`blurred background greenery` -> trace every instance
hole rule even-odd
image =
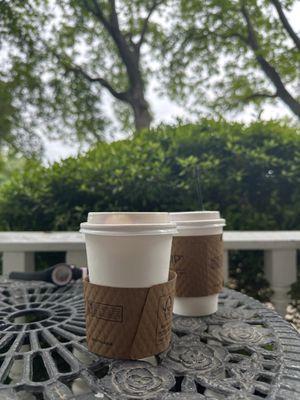
[[[299,130],[278,122],[256,122],[246,126],[240,123],[204,120],[196,124],[173,126],[162,126],[154,130],[146,130],[137,134],[134,138],[107,143],[100,143],[81,156],[72,157],[47,167],[35,160],[26,161],[22,170],[14,171],[0,189],[0,230],[78,230],[80,222],[84,220],[90,210],[110,211],[114,210],[133,211],[176,211],[201,209],[197,194],[195,168],[199,168],[204,208],[208,210],[220,210],[227,223],[226,230],[291,230],[300,228],[300,139]],[[236,287],[265,300],[270,296],[267,283],[263,277],[261,253],[235,252],[231,261],[231,275]]]

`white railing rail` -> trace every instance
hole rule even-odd
[[[229,254],[230,250],[260,250],[264,251],[264,267],[265,275],[274,293],[272,300],[278,311],[283,314],[289,299],[287,293],[292,283],[296,281],[297,277],[297,249],[300,249],[300,231],[226,231],[224,234],[224,260],[225,282],[228,278],[228,272]],[[66,262],[82,266],[86,264],[86,257],[83,237],[80,233],[74,232],[0,232],[0,253],[3,252],[3,275],[7,275],[12,271],[32,271],[35,269],[34,258],[34,252],[44,252],[61,251],[66,252]]]

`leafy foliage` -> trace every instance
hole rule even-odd
[[[22,157],[17,156],[14,154],[1,154],[0,152],[0,185],[9,180],[12,174],[21,169],[25,165],[26,161],[26,159]]]
[[[152,116],[146,97],[147,84],[152,76],[162,78],[161,90],[186,103],[195,97],[194,110],[207,112],[213,110],[214,114],[242,110],[250,103],[261,109],[265,101],[273,102],[279,97],[296,115],[300,115],[300,106],[298,93],[300,54],[300,39],[288,22],[283,24],[278,9],[285,15],[295,4],[296,0],[251,0],[247,1],[199,0],[48,0],[16,1],[1,0],[0,5],[0,44],[1,48],[0,97],[0,146],[4,142],[19,149],[24,153],[39,153],[41,149],[41,135],[72,141],[93,143],[103,139],[110,123],[103,93],[111,95],[116,116],[128,130],[134,125],[137,130],[149,126]]]
[[[36,98],[40,80],[39,76],[35,73],[35,63],[32,56],[34,47],[34,37],[37,31],[34,21],[35,16],[28,2],[6,1],[0,1],[0,42],[1,60],[0,83],[0,145],[1,149],[8,148],[21,152],[26,155],[36,155],[41,153],[42,149],[42,143],[39,136],[34,133],[34,128],[37,118],[29,122],[30,106],[29,93],[35,93]]]
[[[114,210],[135,211],[167,211],[196,210],[200,208],[196,190],[194,170],[196,166],[200,168],[201,180],[205,209],[211,210],[218,209],[227,220],[227,229],[238,230],[287,230],[300,229],[300,138],[299,131],[280,122],[254,123],[248,126],[222,121],[203,120],[199,123],[175,127],[163,126],[155,130],[142,132],[130,139],[109,143],[100,143],[85,154],[77,158],[70,158],[47,168],[36,162],[28,162],[23,172],[15,173],[8,183],[3,184],[0,193],[0,228],[6,230],[78,230],[80,222],[84,221],[89,211],[110,211]],[[239,287],[261,299],[268,298],[267,284],[262,278],[262,264],[257,258],[251,259],[234,255],[232,262],[232,275]]]
[[[155,32],[159,25],[152,21],[152,13],[161,5],[162,1],[154,0],[145,1],[135,0],[121,0],[116,5],[114,0],[53,0],[24,2],[2,0],[0,4],[0,42],[4,56],[1,63],[0,84],[0,102],[6,105],[5,117],[0,118],[0,132],[9,130],[16,137],[24,136],[29,143],[29,138],[36,139],[42,134],[54,139],[61,138],[72,143],[73,139],[90,144],[105,138],[104,130],[110,122],[103,110],[103,96],[105,91],[111,94],[116,101],[120,101],[121,116],[127,124],[132,124],[133,118],[128,117],[130,106],[137,114],[140,109],[151,119],[149,106],[144,97],[145,86],[147,81],[146,76],[151,70],[151,65],[144,60],[143,44],[148,42],[148,51],[153,47],[147,38],[148,30]]]
[[[259,111],[263,110],[263,105],[267,102],[274,104],[277,99],[283,101],[298,118],[300,118],[299,82],[300,54],[300,37],[290,24],[286,15],[297,2],[292,0],[241,0],[237,1],[209,0],[200,1],[196,0],[178,0],[178,6],[173,8],[172,23],[165,42],[165,52],[171,56],[165,59],[164,77],[171,93],[175,98],[182,98],[184,102],[190,99],[190,93],[194,93],[196,100],[193,108],[210,109],[221,114],[225,111],[241,111],[249,104],[254,104]]]

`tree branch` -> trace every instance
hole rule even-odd
[[[104,27],[114,42],[118,50],[121,59],[127,70],[130,82],[136,82],[137,78],[138,58],[136,53],[131,49],[126,40],[125,35],[121,31],[119,25],[118,16],[117,14],[115,0],[108,0],[110,5],[110,13],[109,18],[105,17],[97,0],[91,0],[95,7],[91,7],[88,0],[82,0],[86,8],[96,16],[96,17]]]
[[[236,31],[232,31],[231,27],[225,23],[223,25],[227,28],[230,33],[224,34],[218,34],[220,37],[225,39],[232,38],[237,38],[241,40],[244,44],[247,44],[247,37],[243,36],[240,32]],[[213,34],[213,31],[210,33]]]
[[[300,39],[296,32],[294,31],[287,18],[284,12],[279,0],[271,0],[272,5],[273,4],[277,11],[279,17],[281,21],[284,28],[287,32],[295,44],[296,48],[298,48],[299,51],[300,49]]]
[[[143,43],[148,29],[149,23],[151,16],[157,7],[164,2],[163,0],[157,1],[159,0],[155,1],[154,1],[148,12],[148,14],[144,20],[141,32],[140,37],[137,43],[136,42],[136,47],[138,51],[140,50],[141,46]]]
[[[257,36],[252,23],[250,15],[243,0],[241,7],[241,12],[245,20],[248,32],[248,44],[254,53],[256,60],[265,74],[275,87],[279,98],[291,109],[291,111],[300,118],[300,104],[289,92],[286,88],[279,74],[275,68],[269,63],[263,55],[258,41]]]
[[[115,0],[109,0],[110,5],[111,9],[110,18],[111,25],[116,29],[119,30],[119,23],[118,16],[116,11],[116,7]]]
[[[256,92],[242,98],[242,100],[246,102],[257,98],[276,98],[278,97],[278,93],[276,92],[273,94],[265,92]]]
[[[250,15],[246,7],[244,2],[243,2],[241,7],[241,11],[246,23],[248,34],[247,41],[250,46],[253,49],[251,50],[257,51],[259,50],[259,46],[255,31],[250,18]]]
[[[68,70],[74,72],[75,74],[79,74],[84,77],[88,81],[93,83],[96,82],[100,83],[101,86],[105,88],[116,98],[124,102],[128,102],[129,100],[127,91],[121,92],[116,91],[111,85],[108,81],[103,78],[99,77],[93,77],[90,75],[79,66],[77,65],[72,65],[67,67]]]
[[[111,33],[111,26],[108,20],[105,16],[97,0],[92,0],[93,5],[94,7],[91,6],[89,0],[82,0],[83,4],[87,10],[93,14],[103,25],[108,32]]]

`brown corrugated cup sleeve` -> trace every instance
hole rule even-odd
[[[211,295],[221,292],[223,285],[223,246],[222,235],[210,235],[208,236],[181,236],[173,237],[170,268],[173,271],[177,273],[176,292],[176,296],[181,297],[198,297]]]
[[[84,290],[86,321],[87,344],[90,351],[106,357],[122,359],[139,359],[161,353],[168,348],[171,337],[172,314],[176,280],[176,273],[171,271],[168,282],[156,285],[149,288],[119,288],[103,286],[90,283],[87,277],[84,281]]]

